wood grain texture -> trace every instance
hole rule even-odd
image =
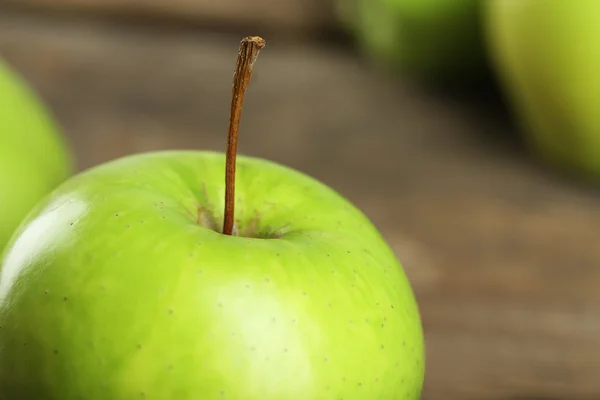
[[[318,31],[335,26],[332,1],[327,0],[210,0],[46,0],[0,0],[0,8],[6,7],[44,11],[54,11],[118,17],[125,16],[139,19],[150,18],[157,20],[172,20],[199,25],[208,24],[212,26],[225,25],[251,26],[269,31],[276,30],[280,32],[294,31],[298,33]]]
[[[579,400],[600,398],[600,246],[600,195],[595,191],[572,183],[533,164],[507,138],[510,128],[491,117],[484,105],[476,108],[434,95],[407,84],[392,83],[365,70],[357,61],[337,49],[308,44],[287,43],[267,38],[267,46],[257,64],[247,97],[241,129],[240,152],[279,161],[315,176],[347,196],[375,222],[401,259],[413,284],[421,306],[426,333],[427,371],[425,400]],[[163,33],[131,27],[104,26],[33,18],[0,12],[0,54],[19,69],[46,100],[66,129],[82,169],[127,154],[160,149],[189,148],[224,150],[233,66],[240,38],[207,34]]]

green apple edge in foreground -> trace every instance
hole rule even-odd
[[[19,224],[39,201],[67,178],[71,173],[73,164],[69,151],[57,125],[48,111],[20,75],[0,59],[0,230],[0,254]]]
[[[285,400],[338,399],[355,400],[420,399],[425,369],[423,334],[418,307],[412,289],[394,253],[367,217],[338,193],[303,173],[263,159],[239,156],[236,186],[236,236],[219,233],[224,204],[225,156],[220,153],[195,151],[167,151],[129,156],[85,171],[67,181],[35,209],[16,234],[3,260],[0,281],[0,392],[5,400],[74,400],[179,399]]]

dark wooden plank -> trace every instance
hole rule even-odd
[[[85,0],[0,0],[0,7],[46,12],[73,13],[84,15],[147,20],[183,23],[202,26],[221,27],[250,26],[260,30],[263,35],[265,30],[292,34],[313,33],[334,28],[337,24],[334,14],[334,7],[331,0],[255,0],[251,1],[239,0],[165,0]]]
[[[334,48],[269,39],[259,61],[246,101],[240,146],[242,152],[279,161],[317,177],[346,195],[372,218],[400,257],[413,283],[422,308],[428,351],[425,399],[434,400],[491,400],[560,399],[577,400],[600,398],[600,250],[596,243],[600,234],[600,197],[596,191],[571,183],[533,164],[508,139],[508,127],[487,115],[485,107],[474,108],[429,94],[408,84],[396,84],[368,72],[350,56]],[[206,34],[162,33],[141,29],[39,19],[0,12],[0,53],[21,71],[49,103],[68,133],[82,168],[130,153],[170,148],[224,149],[233,63],[240,38]]]

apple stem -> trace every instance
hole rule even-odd
[[[229,121],[228,136],[226,151],[225,197],[223,229],[223,234],[232,236],[234,224],[235,184],[237,142],[243,102],[246,90],[250,82],[254,64],[260,52],[265,47],[265,41],[260,37],[254,36],[244,38],[241,42],[233,79],[232,97]]]

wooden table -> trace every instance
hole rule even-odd
[[[412,281],[421,306],[426,333],[427,357],[426,400],[600,399],[600,289],[600,197],[595,190],[573,183],[533,163],[513,139],[514,131],[491,102],[465,101],[463,97],[431,93],[409,83],[395,82],[370,72],[349,53],[330,44],[299,43],[268,36],[268,46],[259,59],[242,120],[241,152],[282,162],[319,178],[348,197],[374,221],[396,251]],[[130,153],[172,148],[224,149],[233,65],[240,37],[76,20],[36,17],[7,10],[0,12],[0,53],[23,73],[53,109],[68,134],[82,169]]]

